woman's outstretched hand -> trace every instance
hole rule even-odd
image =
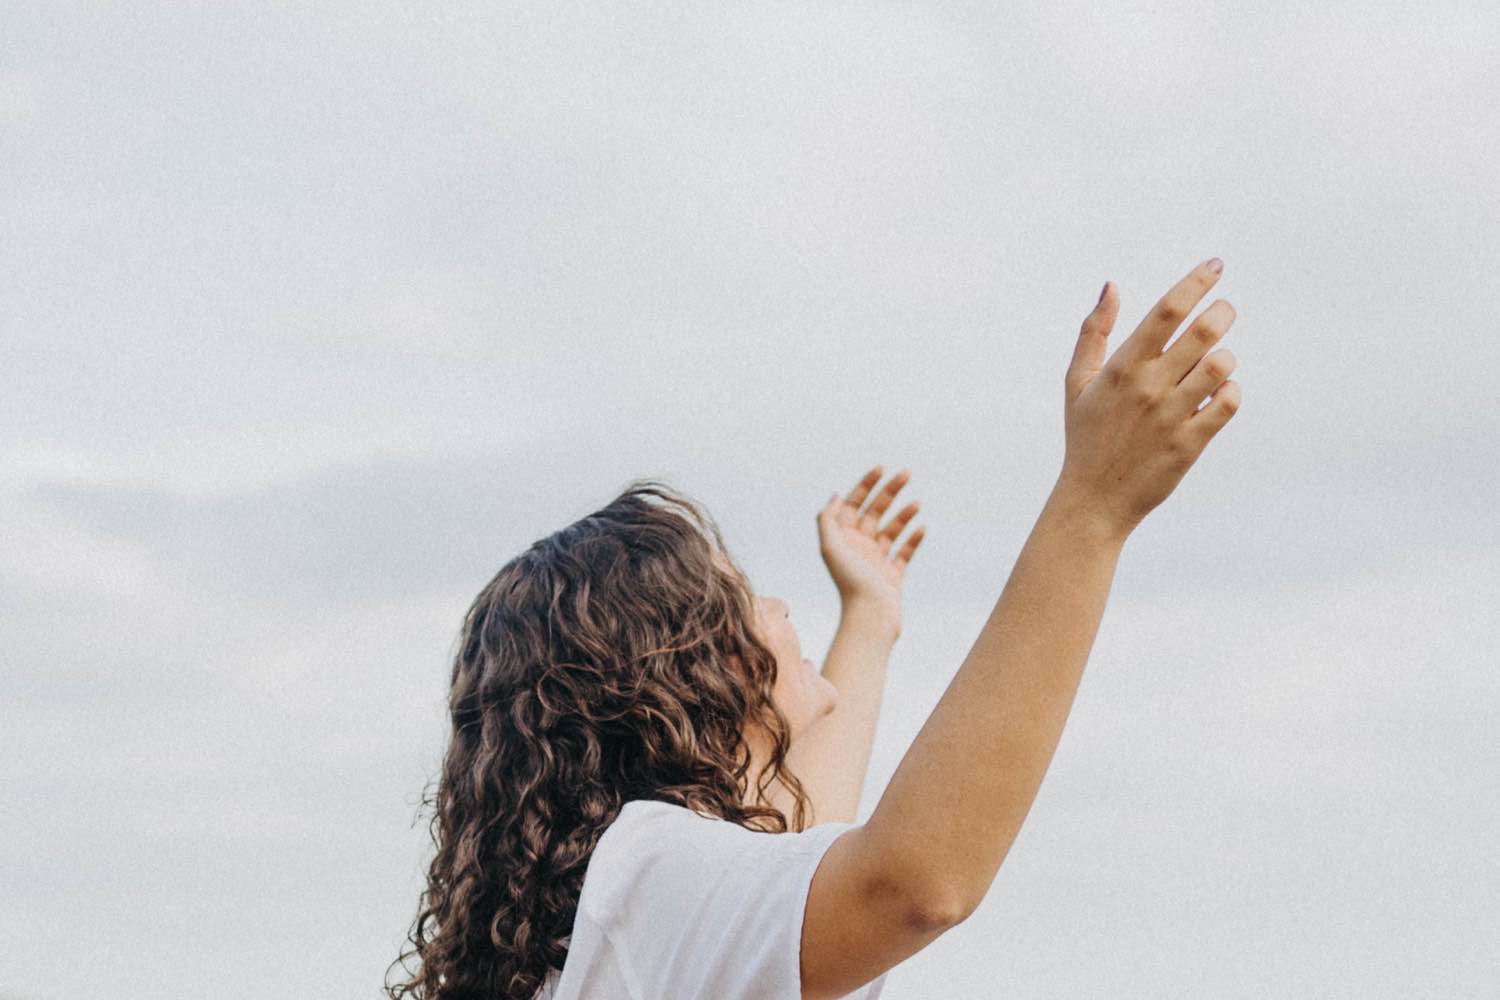
[[[882,466],[877,465],[867,472],[845,498],[835,493],[817,515],[821,554],[846,608],[852,603],[878,615],[899,635],[901,616],[901,584],[910,559],[925,535],[925,527],[916,527],[893,555],[890,550],[920,506],[917,502],[909,503],[883,526],[879,523],[910,475],[904,468],[889,480],[864,510],[860,509],[880,479]]]
[[[1065,459],[1055,491],[1099,518],[1113,537],[1123,539],[1171,493],[1208,444],[1238,410],[1241,400],[1240,385],[1228,377],[1236,368],[1236,357],[1226,348],[1210,351],[1234,321],[1236,312],[1227,300],[1217,299],[1194,320],[1170,348],[1163,349],[1189,313],[1219,279],[1223,264],[1215,257],[1200,263],[1167,292],[1106,362],[1106,343],[1120,305],[1113,284],[1107,283],[1098,303],[1083,323],[1065,381]]]

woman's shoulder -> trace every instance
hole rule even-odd
[[[632,907],[632,900],[659,894],[680,899],[691,897],[711,883],[722,883],[729,871],[759,870],[761,877],[825,848],[837,835],[854,824],[828,823],[800,832],[778,833],[759,831],[671,802],[641,799],[627,802],[597,842],[585,874],[581,900],[588,912],[603,919]]]
[[[636,799],[625,802],[616,818],[605,830],[605,835],[615,831],[633,831],[645,828],[652,828],[685,826],[689,829],[702,829],[702,824],[714,824],[722,826],[732,826],[742,829],[738,825],[683,805],[667,801],[650,799]]]
[[[709,852],[702,847],[702,839],[710,826],[726,825],[680,805],[664,801],[640,799],[626,802],[598,839],[587,864],[579,902],[579,913],[604,927],[618,923],[620,913],[631,909],[630,900],[664,881],[675,883],[690,877],[698,862]]]
[[[616,817],[604,830],[594,848],[594,857],[609,856],[622,852],[635,853],[668,842],[710,835],[711,827],[733,825],[675,803],[660,800],[638,799],[625,802]]]
[[[800,937],[808,888],[822,853],[851,823],[826,823],[801,832],[773,833],[760,831],[665,801],[636,800],[626,803],[601,838],[586,871],[579,907],[579,931],[630,967],[626,978],[637,980],[640,996],[795,996],[798,990]]]

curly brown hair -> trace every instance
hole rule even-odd
[[[699,504],[658,479],[636,479],[603,508],[538,541],[501,568],[468,608],[451,674],[449,742],[435,796],[424,790],[423,805],[433,809],[429,830],[436,849],[412,928],[397,960],[408,979],[384,989],[391,1000],[531,1000],[552,968],[563,968],[587,863],[604,830],[631,799],[665,800],[761,832],[788,832],[787,817],[766,799],[771,782],[781,780],[795,803],[792,829],[803,830],[809,805],[803,786],[785,766],[791,725],[771,697],[777,669],[775,654],[756,634],[754,597],[747,578],[728,557],[718,526]],[[752,754],[745,728],[755,722],[768,734],[768,759],[755,784],[756,803],[746,804]],[[415,974],[405,964],[411,955],[421,962]]]

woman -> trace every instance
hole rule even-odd
[[[755,595],[728,555],[716,525],[689,501],[652,480],[637,482],[601,510],[539,541],[502,568],[471,605],[451,675],[452,730],[431,824],[437,850],[410,941],[421,968],[388,994],[432,1000],[539,997],[560,1000],[877,997],[889,970],[974,912],[1021,827],[1054,752],[1097,630],[1120,551],[1130,533],[1172,490],[1240,404],[1232,353],[1210,350],[1235,319],[1227,300],[1215,300],[1168,349],[1177,328],[1218,278],[1223,265],[1212,257],[1174,284],[1106,363],[1106,341],[1119,306],[1110,282],[1082,326],[1064,382],[1065,458],[1056,483],[988,621],[864,825],[852,822],[879,692],[839,715],[839,695],[805,658],[782,601]],[[917,505],[878,525],[905,479],[898,475],[861,511],[880,474],[878,465],[841,501],[835,496],[818,516],[822,551],[864,655],[878,657],[899,632],[901,577],[923,531],[890,553]],[[853,763],[793,751],[833,745],[826,734],[855,717]],[[818,776],[809,790],[798,771]]]

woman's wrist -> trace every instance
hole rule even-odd
[[[849,628],[874,635],[894,644],[900,633],[900,613],[876,599],[855,595],[842,599],[839,629]]]
[[[1091,495],[1075,487],[1066,479],[1059,477],[1047,499],[1039,519],[1043,518],[1066,525],[1069,534],[1091,545],[1121,548],[1134,529],[1134,524],[1127,524],[1110,512],[1107,506]]]

